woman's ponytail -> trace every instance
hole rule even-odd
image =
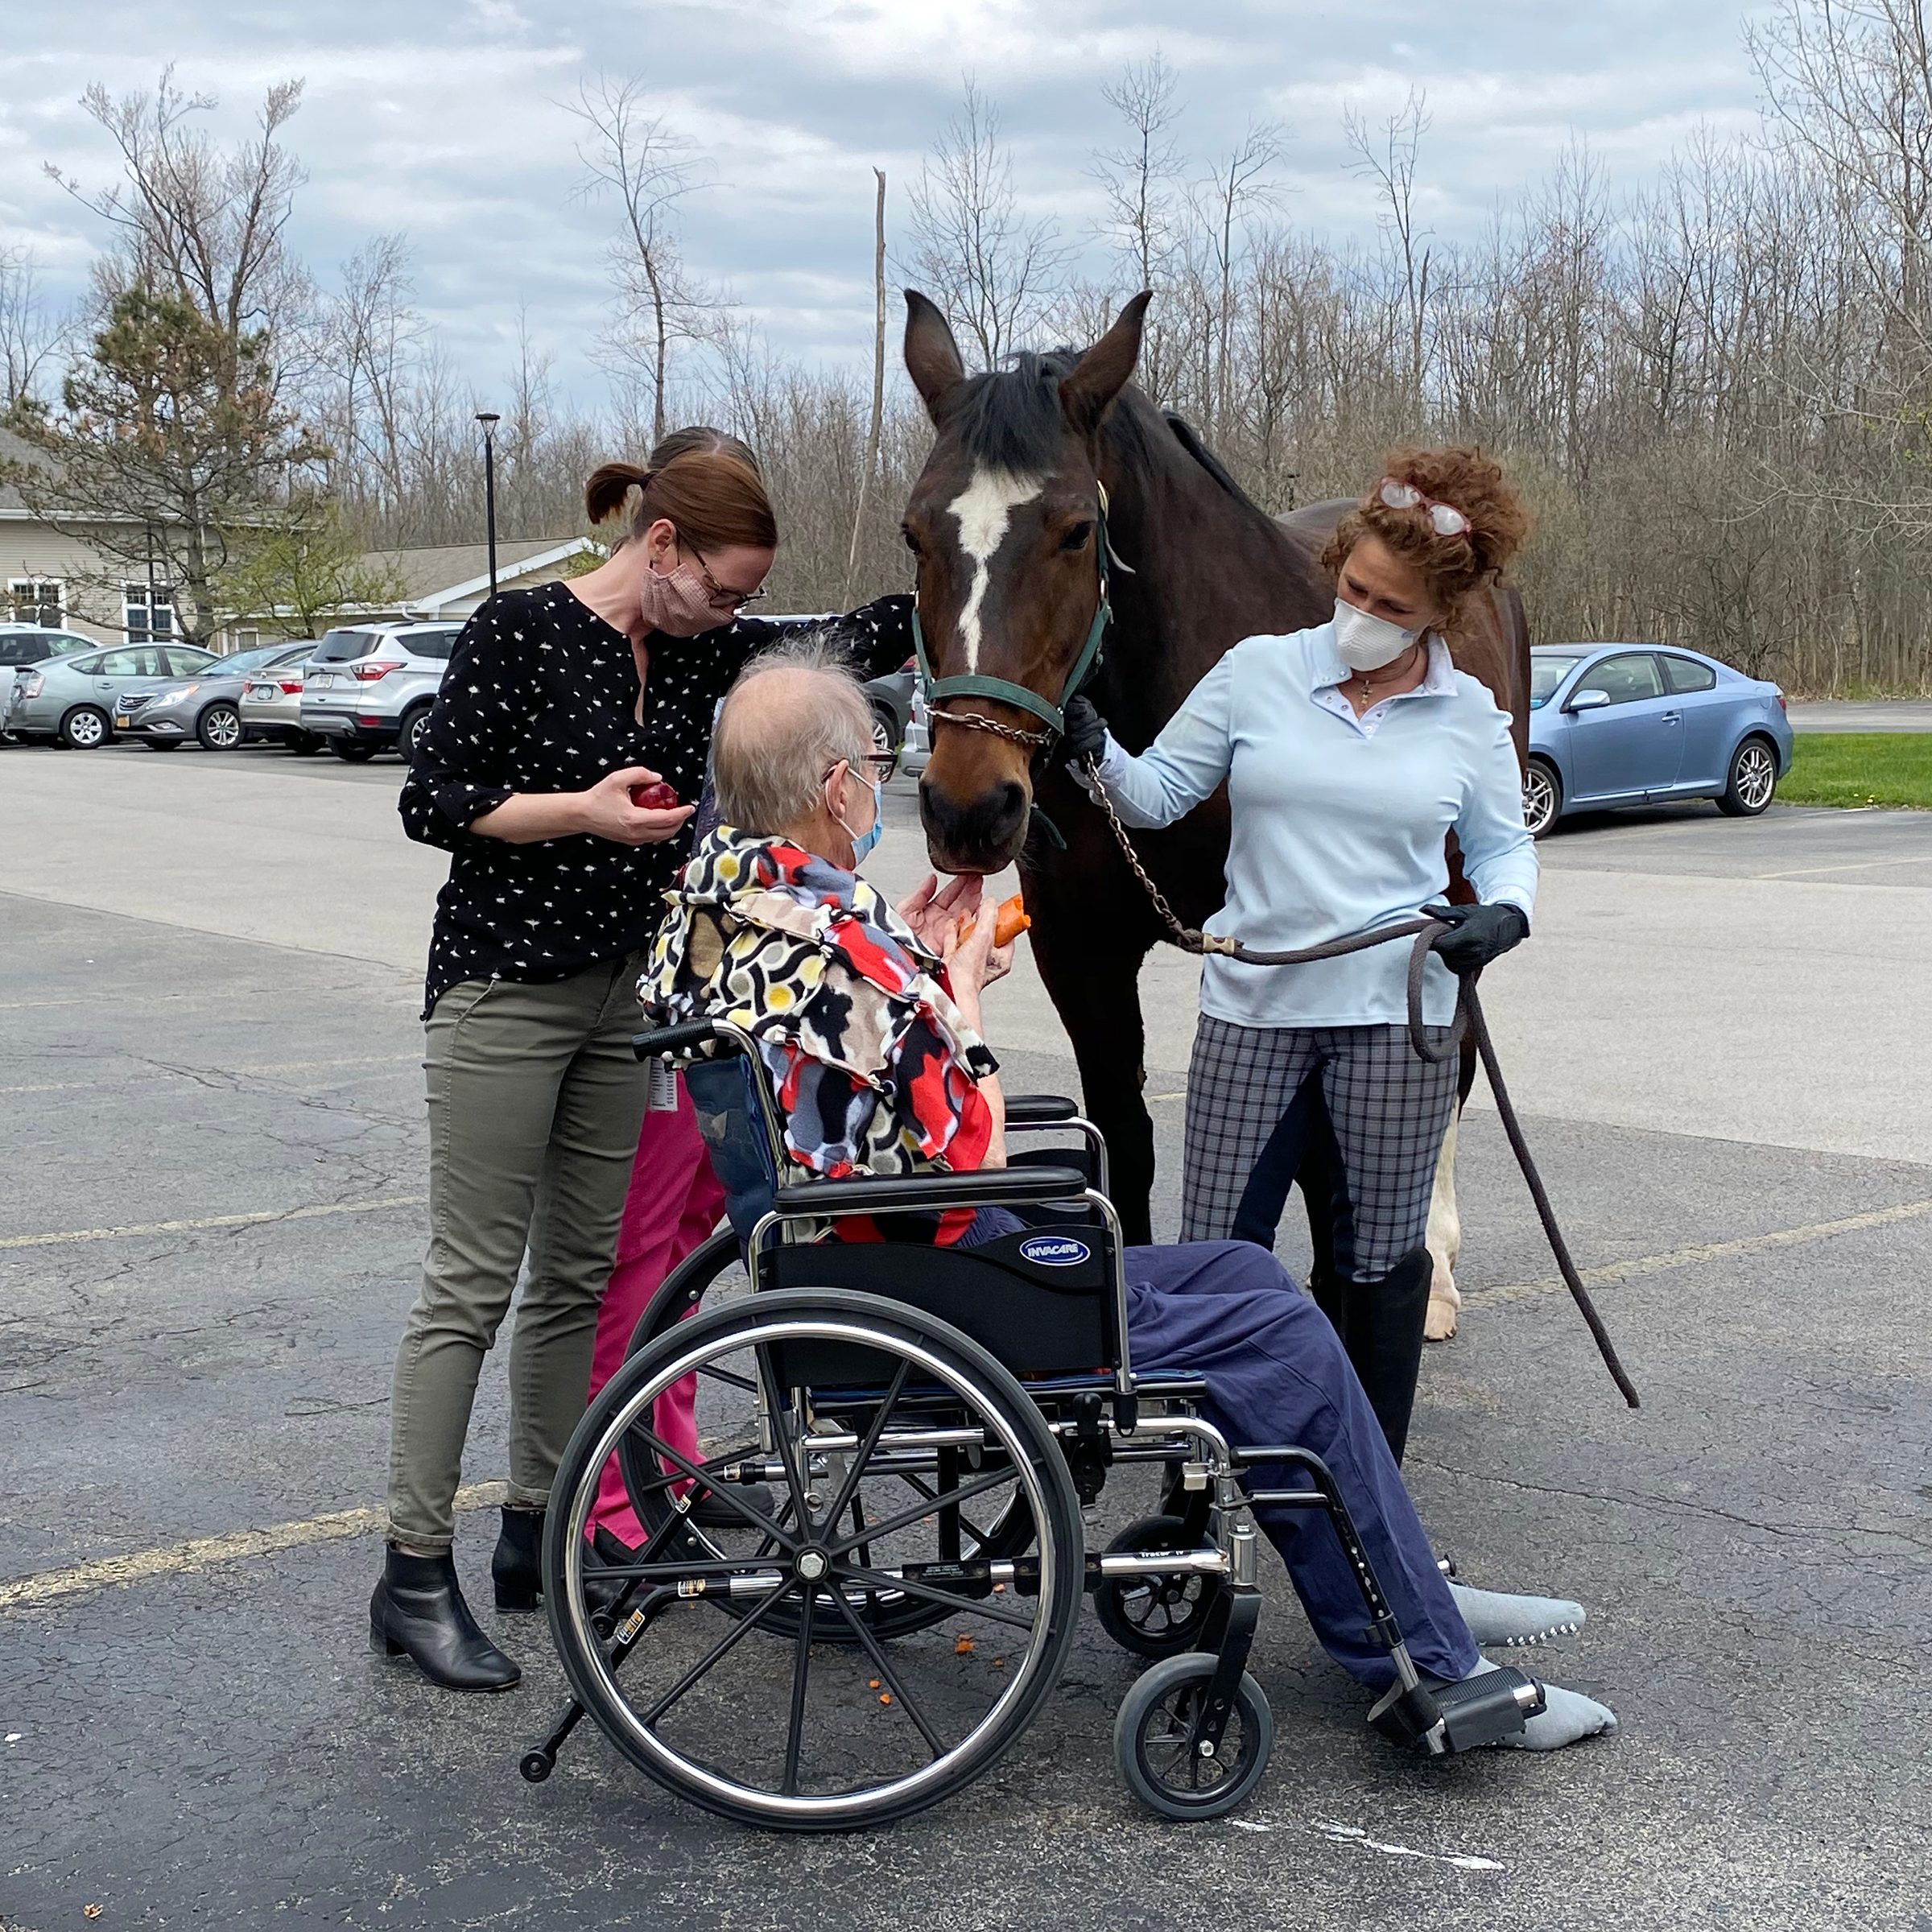
[[[632,489],[646,489],[654,472],[625,462],[609,462],[600,466],[587,481],[584,493],[586,511],[592,526],[601,524],[621,510]]]

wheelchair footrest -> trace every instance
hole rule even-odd
[[[1542,1713],[1547,1701],[1539,1681],[1511,1666],[1501,1666],[1452,1684],[1422,1683],[1408,1690],[1397,1685],[1384,1695],[1369,1712],[1369,1724],[1396,1742],[1418,1745],[1430,1755],[1455,1755],[1521,1732],[1530,1717]]]

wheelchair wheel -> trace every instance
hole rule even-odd
[[[626,1352],[630,1357],[676,1330],[696,1310],[724,1307],[748,1293],[736,1239],[729,1227],[713,1235],[671,1274],[641,1317]],[[964,1560],[1000,1560],[1021,1557],[1032,1546],[1034,1525],[1013,1485],[986,1494],[984,1504],[956,1506],[952,1530]],[[733,1441],[748,1455],[759,1450],[750,1389],[741,1389],[744,1401],[733,1404],[730,1393],[743,1380],[713,1364],[699,1372],[698,1427],[717,1447]],[[662,1464],[638,1434],[627,1433],[617,1447],[617,1460],[634,1511],[647,1533],[659,1530],[675,1506]],[[882,1591],[868,1596],[857,1612],[875,1637],[899,1637],[943,1621],[947,1608],[898,1592]],[[759,1540],[747,1529],[693,1523],[683,1531],[693,1556],[719,1562]],[[956,1459],[935,1471],[931,1484],[913,1472],[902,1476],[906,1501],[922,1492],[936,1497],[963,1478]],[[800,1606],[792,1601],[770,1612],[763,1626],[778,1634],[796,1635]],[[837,1480],[841,1472],[813,1452],[807,1439],[803,1442],[807,1473]],[[816,1630],[814,1642],[857,1644],[858,1638],[842,1624]],[[741,1596],[716,1600],[716,1608],[737,1618],[750,1614],[753,1605]],[[972,1478],[993,1464],[991,1452],[980,1451],[977,1464],[963,1473]],[[790,1500],[781,1492],[778,1497],[779,1522],[786,1522]]]
[[[1168,1658],[1150,1667],[1131,1686],[1116,1718],[1116,1763],[1129,1789],[1158,1815],[1178,1820],[1213,1818],[1232,1811],[1250,1795],[1263,1776],[1272,1748],[1274,1721],[1265,1694],[1252,1676],[1244,1672],[1238,1682],[1233,1710],[1212,1757],[1203,1757],[1192,1734],[1200,1698],[1213,1674],[1216,1660],[1210,1653],[1191,1652]]]
[[[1096,1617],[1108,1636],[1125,1651],[1151,1658],[1166,1657],[1195,1649],[1204,1630],[1217,1585],[1214,1579],[1195,1575],[1178,1574],[1103,1579],[1093,1595]],[[1198,1544],[1179,1517],[1160,1513],[1140,1519],[1116,1536],[1107,1546],[1107,1554],[1141,1553],[1192,1549]]]
[[[993,1356],[945,1323],[880,1297],[827,1289],[762,1293],[680,1323],[631,1356],[593,1402],[564,1453],[545,1529],[545,1603],[572,1690],[630,1762],[670,1790],[724,1817],[769,1828],[824,1831],[883,1824],[925,1809],[986,1773],[1025,1728],[1058,1680],[1076,1626],[1084,1571],[1080,1513],[1063,1454],[1034,1404]],[[684,1458],[654,1430],[658,1398],[694,1370],[700,1384],[762,1393],[774,1430],[778,1510],[768,1514],[725,1476],[743,1447]],[[930,1482],[942,1451],[979,1455],[983,1467],[957,1482],[958,1505],[1007,1490],[1035,1555],[1005,1566],[948,1559]],[[631,1565],[586,1569],[584,1529],[604,1468],[627,1436],[644,1452],[643,1501],[657,1504],[657,1526]],[[744,1518],[745,1531],[700,1538],[662,1501],[675,1483],[716,1480],[713,1494]],[[644,1620],[622,1677],[596,1631],[586,1583],[630,1583],[638,1593],[618,1613],[621,1634]],[[936,1624],[886,1649],[866,1608],[873,1602],[917,1605]],[[728,1627],[685,1610],[716,1600],[742,1606]]]

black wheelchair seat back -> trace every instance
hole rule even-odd
[[[1110,1373],[1121,1360],[1108,1230],[1100,1226],[1056,1221],[1050,1227],[1019,1229],[968,1248],[836,1241],[778,1248],[768,1257],[767,1284],[777,1287],[830,1287],[857,1290],[913,1306],[960,1329],[1021,1379]],[[858,1351],[815,1344],[787,1373],[800,1385],[866,1382],[870,1377]]]

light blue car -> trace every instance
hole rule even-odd
[[[1525,781],[1525,824],[1539,838],[1567,812],[1708,797],[1730,816],[1757,816],[1771,803],[1777,782],[1790,770],[1794,740],[1783,693],[1775,683],[1751,678],[1708,657],[1684,649],[1619,645],[1551,644],[1533,648],[1529,766]]]

